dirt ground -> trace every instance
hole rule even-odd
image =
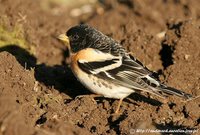
[[[117,106],[118,101],[113,99],[107,99],[102,97],[92,98],[89,91],[78,82],[68,67],[65,63],[65,59],[67,54],[65,46],[56,39],[58,35],[65,32],[71,27],[80,23],[87,23],[117,40],[138,59],[151,70],[158,73],[154,75],[159,78],[163,83],[191,94],[195,97],[200,96],[200,3],[196,0],[118,0],[102,1],[98,3],[94,0],[77,0],[78,4],[71,0],[33,0],[0,0],[0,135],[66,135],[91,134],[102,135],[109,134],[113,135],[122,134],[170,134],[200,134],[200,97],[187,102],[175,96],[170,96],[167,103],[162,103],[162,99],[146,93],[137,94],[133,94],[124,100],[120,109],[121,115],[112,115]],[[90,9],[88,13],[82,14],[86,11],[84,7]]]

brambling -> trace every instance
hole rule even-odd
[[[67,46],[69,50],[70,56],[68,61],[72,71],[78,80],[86,87],[92,92],[98,94],[102,95],[108,98],[120,99],[115,113],[118,113],[122,100],[128,96],[132,93],[136,92],[143,91],[154,94],[161,97],[166,97],[166,94],[175,95],[186,99],[190,99],[193,97],[191,95],[184,92],[171,87],[169,87],[159,81],[153,77],[152,72],[142,65],[143,64],[129,54],[118,42],[95,29],[85,24],[81,24],[73,27],[68,30],[65,34],[61,34],[58,38]]]

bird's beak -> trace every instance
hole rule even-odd
[[[69,50],[70,48],[70,46],[69,37],[64,34],[60,34],[57,38],[65,44],[68,48]]]

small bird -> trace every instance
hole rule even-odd
[[[123,48],[121,44],[92,27],[86,24],[81,24],[71,28],[64,34],[59,35],[58,39],[62,41],[67,47],[69,51],[70,57],[69,55],[68,63],[73,73],[80,82],[87,88],[92,92],[103,96],[109,98],[120,99],[115,113],[118,113],[123,99],[135,92],[143,91],[154,94],[161,97],[166,97],[166,95],[175,95],[187,99],[191,99],[193,96],[184,92],[171,87],[169,87],[159,81],[153,77],[153,72],[152,72],[144,66],[143,67],[142,63],[132,56]]]

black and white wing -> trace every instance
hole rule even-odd
[[[82,71],[83,71],[89,74],[92,74],[102,79],[107,80],[115,84],[130,88],[131,89],[138,91],[144,91],[155,94],[162,97],[166,97],[160,93],[172,94],[170,95],[176,95],[180,97],[187,98],[185,99],[191,98],[191,95],[190,95],[186,93],[170,87],[165,86],[167,85],[162,84],[154,78],[152,76],[152,72],[142,65],[141,63],[131,56],[119,56],[107,57],[108,54],[101,52],[102,54],[102,58],[98,61],[93,61],[81,60],[83,59],[78,60],[78,65]]]

